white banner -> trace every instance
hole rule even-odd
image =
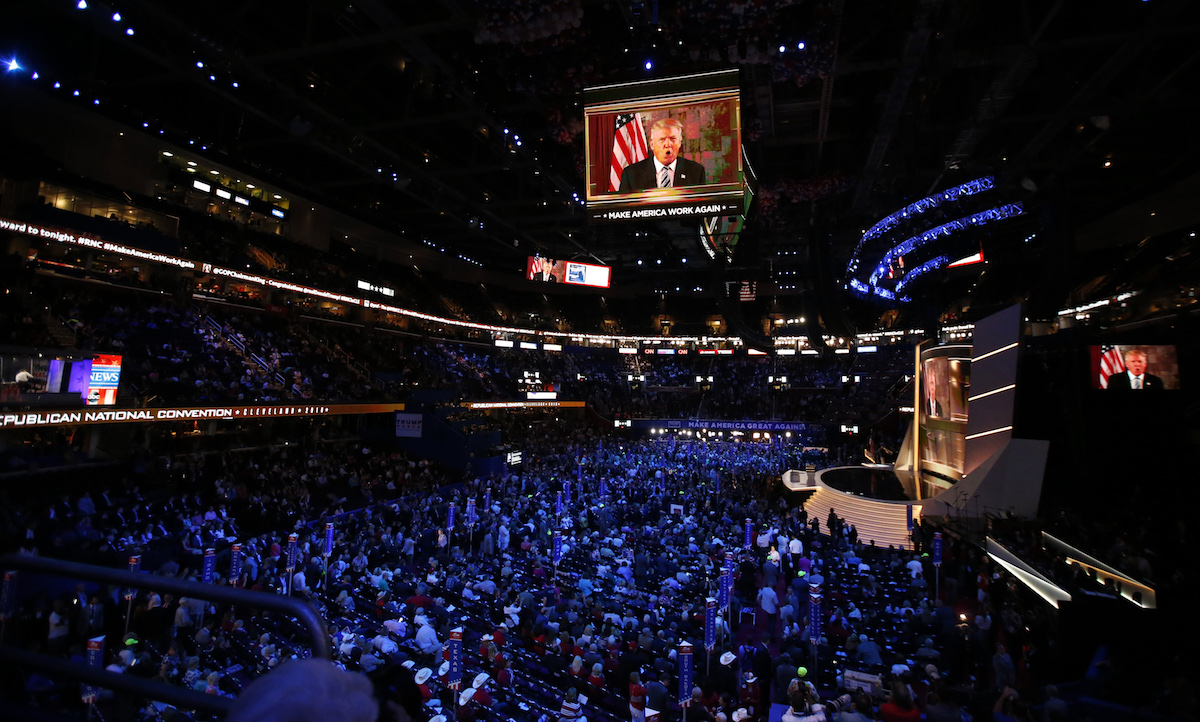
[[[423,427],[423,418],[422,414],[416,413],[406,413],[396,412],[396,437],[418,438],[422,437]]]

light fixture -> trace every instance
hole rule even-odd
[[[122,18],[119,12],[114,12],[112,16],[112,20],[115,22],[119,22],[123,19]]]

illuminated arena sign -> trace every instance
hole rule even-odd
[[[155,423],[194,420],[236,420],[258,418],[305,417],[394,412],[404,410],[405,404],[351,404],[255,406],[174,407],[141,409],[74,410],[9,413],[0,414],[0,429],[17,428],[34,428],[122,423]]]

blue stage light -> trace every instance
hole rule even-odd
[[[36,71],[32,74],[31,79],[33,80],[37,80],[40,78],[40,74]]]
[[[781,55],[782,54],[786,52],[786,47],[785,45],[781,45],[779,46],[778,47],[778,51]]]
[[[10,72],[20,70],[21,68],[16,58],[11,58],[7,63],[7,70]]]
[[[645,64],[645,69],[650,71],[653,67],[653,62],[649,60],[647,60]]]
[[[115,22],[119,22],[123,19],[122,18],[119,12],[114,12],[112,16],[112,20]]]
[[[76,7],[81,10],[86,10],[88,6],[87,0],[79,0]]]
[[[802,41],[798,43],[797,48],[799,50],[804,50],[806,47],[806,43]]]
[[[125,32],[127,36],[132,36],[136,33],[135,32],[133,28],[127,28]]]

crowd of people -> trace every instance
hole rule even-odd
[[[678,714],[679,644],[693,643],[696,659],[689,719],[766,720],[772,703],[787,705],[795,719],[906,719],[948,719],[966,709],[982,717],[995,703],[1021,720],[1030,700],[1056,709],[1053,614],[970,543],[947,542],[935,595],[926,534],[915,534],[915,550],[881,549],[835,516],[812,520],[778,482],[778,474],[797,465],[796,447],[668,436],[644,441],[619,440],[582,429],[559,428],[526,439],[526,464],[493,478],[460,480],[397,452],[371,449],[360,442],[327,442],[315,450],[287,445],[269,451],[158,460],[153,487],[125,481],[103,491],[8,507],[6,537],[24,552],[120,564],[126,555],[138,551],[148,572],[197,579],[203,548],[220,549],[217,582],[304,598],[328,621],[337,666],[373,677],[401,674],[403,689],[417,690],[416,719],[455,714],[460,719],[639,719],[649,708],[670,718]],[[310,644],[286,616],[144,591],[126,605],[120,589],[81,586],[67,594],[23,599],[10,628],[23,645],[54,654],[80,656],[82,641],[101,630],[109,635],[112,669],[216,694],[237,695],[260,675],[308,656]],[[710,660],[704,646],[705,598],[716,597],[727,551],[735,573],[728,610],[717,624]],[[463,627],[463,689],[450,690],[446,657],[450,629]],[[44,704],[56,688],[36,675],[23,680]],[[230,541],[242,544],[241,573],[228,580]],[[298,533],[299,562],[291,569],[287,562],[287,534]],[[323,556],[324,522],[336,525],[332,554]],[[817,625],[810,625],[810,591],[823,594]],[[146,710],[160,715],[168,705],[154,702]]]

